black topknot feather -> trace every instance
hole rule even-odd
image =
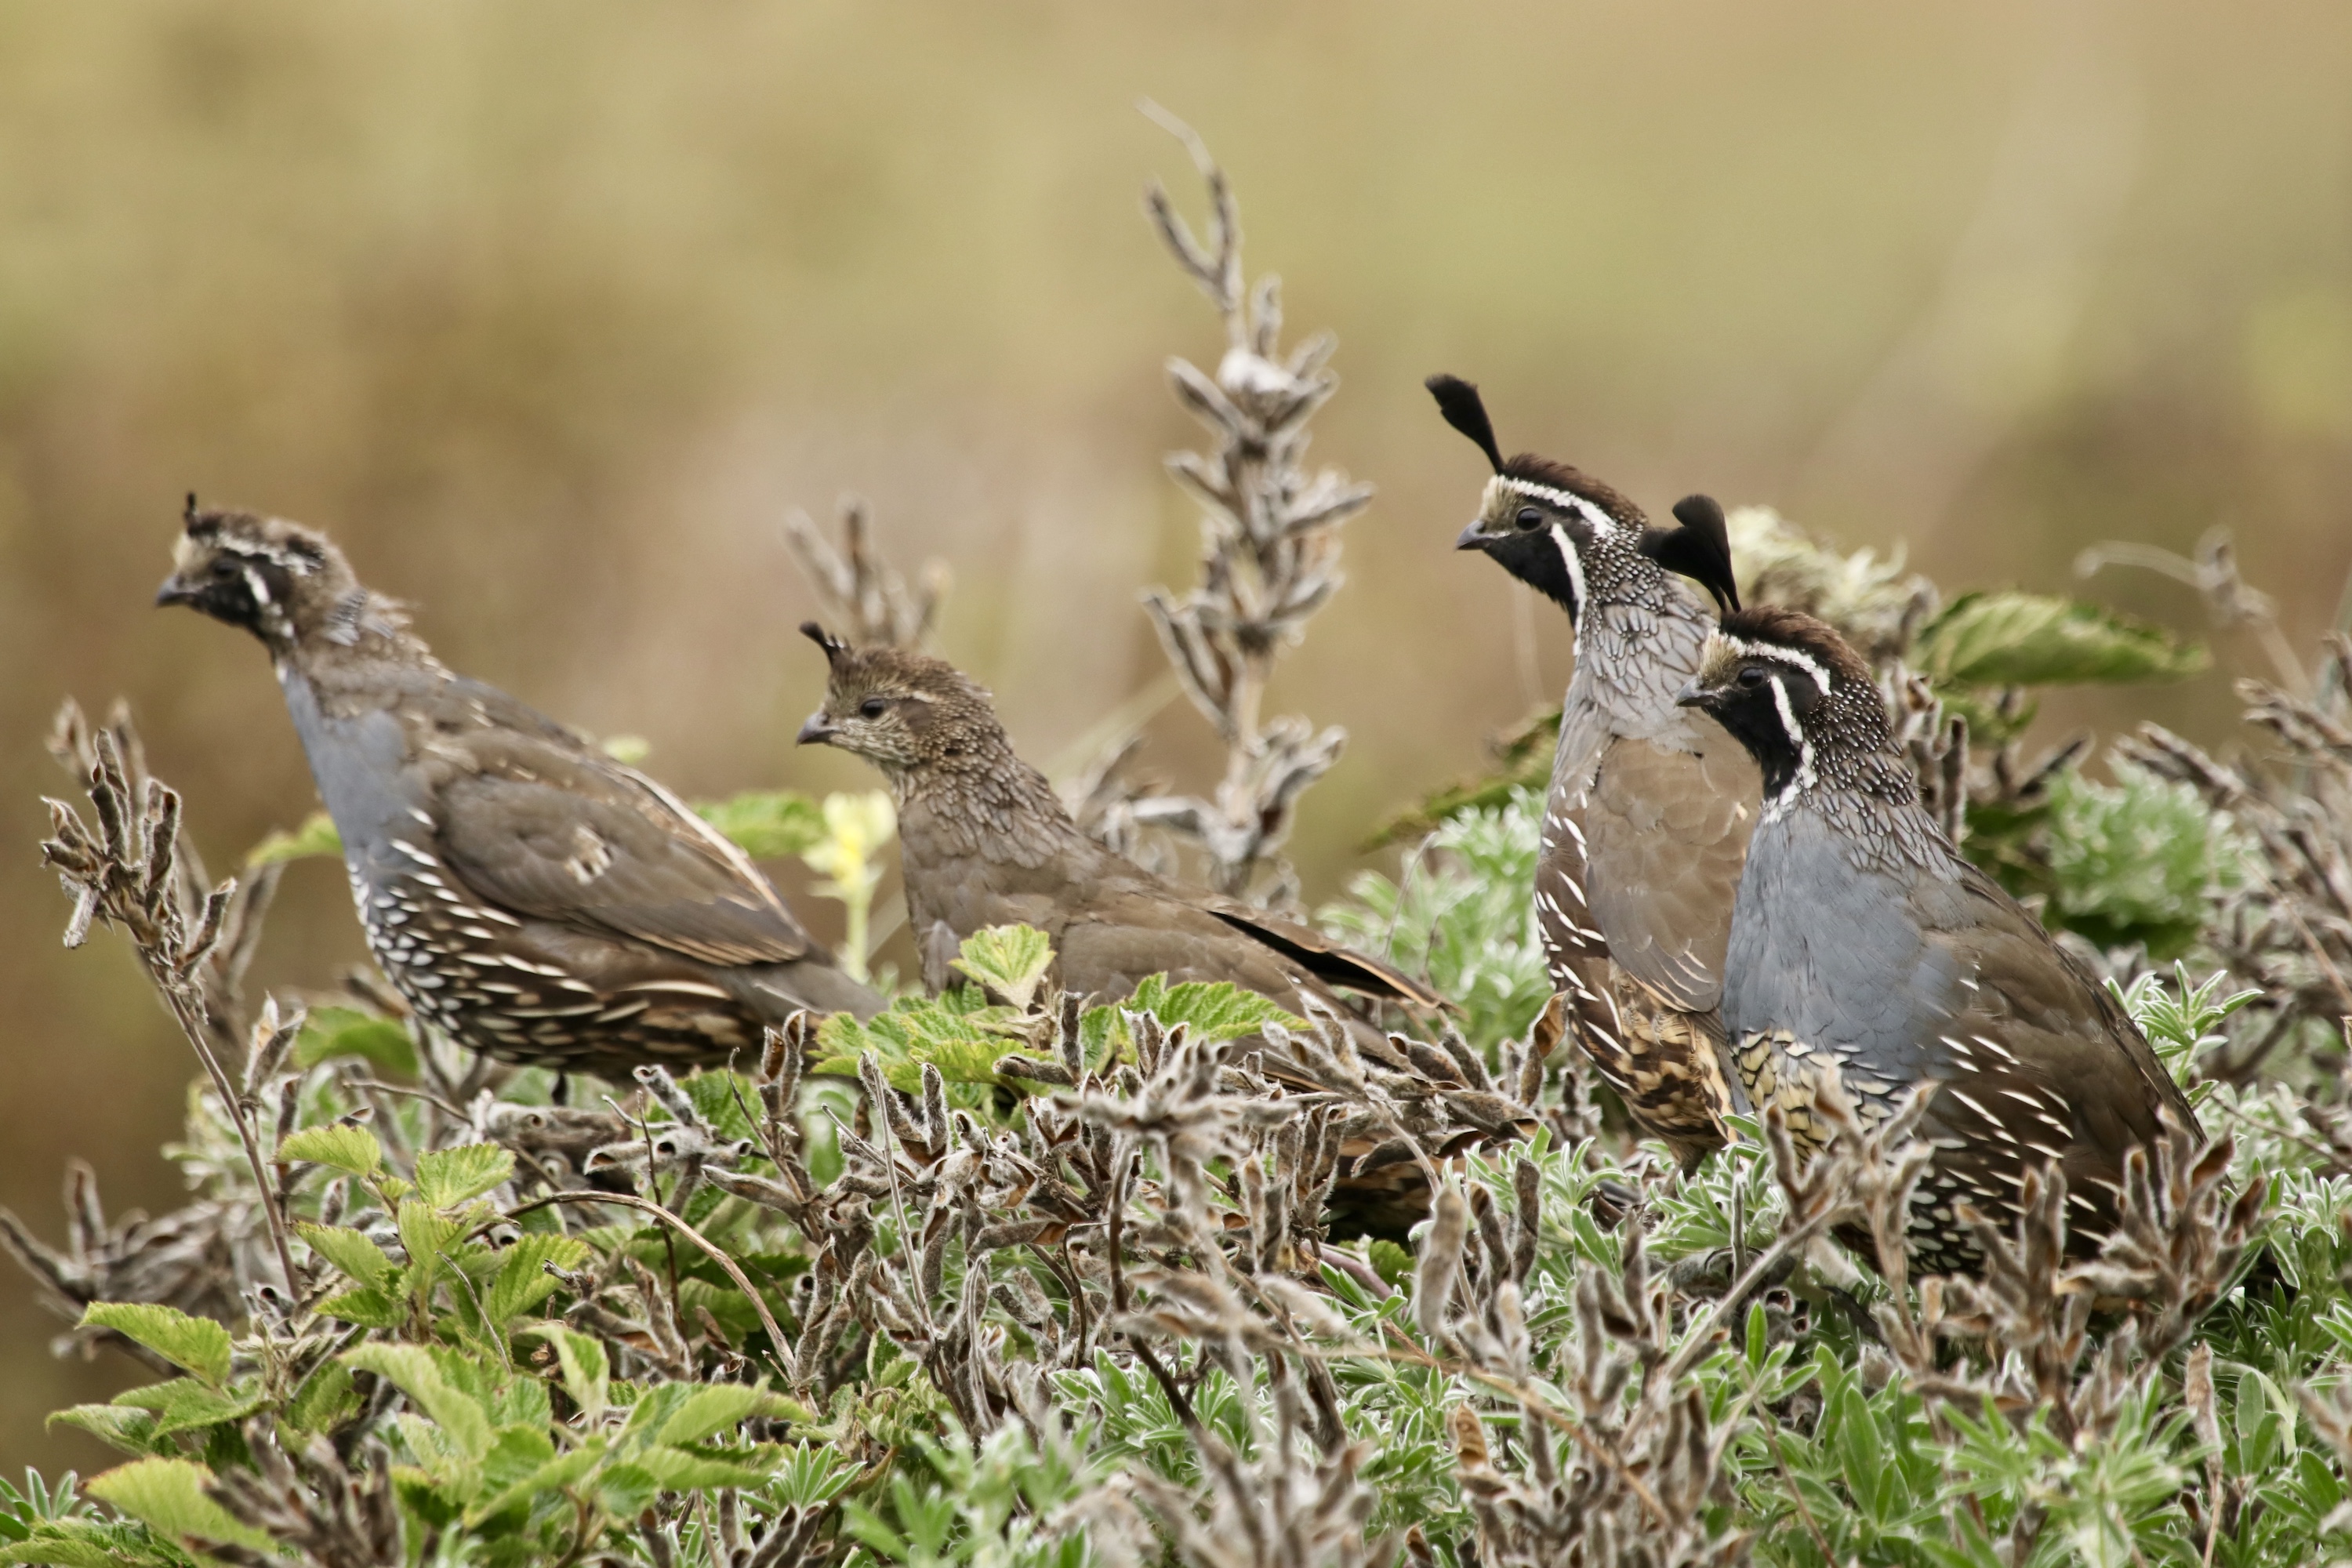
[[[1696,494],[1678,501],[1672,510],[1682,526],[1672,530],[1652,528],[1644,532],[1638,548],[1662,566],[1693,578],[1707,590],[1723,614],[1735,613],[1740,608],[1725,516],[1721,506],[1709,496]]]
[[[1427,378],[1424,384],[1435,399],[1446,422],[1478,446],[1497,473],[1506,467],[1489,419],[1475,384],[1449,374],[1439,374]]]

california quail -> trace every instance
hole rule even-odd
[[[1447,421],[1478,445],[1493,467],[1476,519],[1460,533],[1457,548],[1484,551],[1516,577],[1557,602],[1576,625],[1576,656],[1544,817],[1534,898],[1552,983],[1566,1006],[1574,1037],[1643,1133],[1664,1140],[1686,1168],[1726,1139],[1719,1117],[1737,1102],[1723,1067],[1718,1002],[1734,895],[1760,799],[1756,766],[1714,721],[1675,707],[1675,695],[1694,672],[1713,619],[1670,570],[1696,576],[1721,604],[1737,607],[1724,515],[1712,500],[1694,495],[1675,507],[1680,528],[1651,529],[1633,501],[1568,466],[1528,454],[1504,460],[1475,385],[1441,374],[1427,383]]]
[[[803,1008],[870,1015],[884,1004],[814,942],[742,853],[659,785],[500,691],[451,673],[435,659],[395,603],[366,589],[324,535],[287,521],[236,511],[198,510],[193,499],[159,604],[184,604],[255,634],[268,649],[320,794],[341,836],[358,912],[376,962],[421,1016],[467,1047],[506,1060],[616,1076],[635,1064],[707,1062],[758,1052],[761,1027]]]
[[[898,805],[905,893],[927,987],[941,989],[961,941],[983,927],[1018,922],[1047,932],[1055,945],[1060,984],[1069,992],[1109,1000],[1127,996],[1143,978],[1164,973],[1171,984],[1227,981],[1297,1010],[1303,996],[1329,1006],[1347,1023],[1359,1051],[1388,1069],[1423,1079],[1452,1100],[1476,1105],[1461,1068],[1432,1047],[1403,1047],[1347,1010],[1336,994],[1340,988],[1425,1009],[1443,1006],[1440,997],[1403,973],[1279,916],[1214,895],[1183,889],[1099,845],[1078,828],[1045,778],[1015,753],[985,691],[943,660],[892,647],[853,648],[811,623],[802,629],[824,649],[830,667],[826,700],[800,731],[800,742],[827,743],[866,758],[886,775]],[[1344,1174],[1332,1198],[1339,1226],[1395,1235],[1427,1213],[1428,1194],[1416,1163],[1399,1160]],[[1301,1064],[1267,1059],[1268,1074],[1312,1089]]]
[[[2160,1137],[2167,1120],[2195,1131],[2191,1104],[2105,988],[1998,885],[1959,853],[1918,801],[1915,774],[1893,744],[1884,700],[1866,664],[1829,626],[1796,612],[1761,606],[1727,616],[1680,702],[1713,713],[1759,762],[1767,798],[1737,899],[1722,1008],[1739,1075],[1757,1105],[1780,1103],[1800,1142],[1818,1138],[1809,1115],[1815,1084],[1832,1074],[1861,1116],[1877,1119],[1914,1085],[1937,1084],[1920,1125],[1936,1155],[1912,1220],[1911,1244],[1930,1271],[1976,1268],[1977,1249],[1955,1206],[1966,1203],[1997,1221],[2012,1217],[2028,1164],[2057,1164],[2066,1177],[2071,1237],[2084,1247],[2111,1228],[2125,1154]]]

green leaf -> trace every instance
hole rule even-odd
[[[455,1207],[499,1185],[511,1176],[515,1163],[512,1153],[502,1146],[486,1143],[421,1153],[416,1160],[416,1179],[424,1199],[436,1208]]]
[[[81,1405],[55,1412],[47,1417],[47,1424],[79,1429],[124,1452],[144,1455],[155,1452],[158,1447],[158,1419],[152,1412],[117,1405]]]
[[[647,1507],[661,1489],[659,1482],[646,1469],[635,1464],[614,1464],[599,1472],[595,1496],[598,1503],[607,1514],[621,1518],[634,1517]]]
[[[698,803],[693,809],[753,859],[774,859],[800,855],[824,838],[826,830],[822,808],[811,796],[791,791],[741,793],[724,801]]]
[[[1227,982],[1189,983],[1170,986],[1164,974],[1147,976],[1122,1007],[1133,1011],[1150,1011],[1164,1026],[1188,1025],[1195,1040],[1235,1039],[1272,1024],[1300,1029],[1307,1027],[1306,1020],[1286,1011],[1268,998]]]
[[[182,1378],[133,1389],[117,1396],[116,1405],[153,1413],[157,1419],[153,1433],[158,1437],[240,1420],[261,1407],[266,1401],[257,1383],[250,1382],[241,1390],[218,1390],[194,1379]]]
[[[551,1323],[532,1328],[525,1332],[543,1338],[556,1352],[566,1393],[584,1418],[593,1423],[611,1405],[611,1386],[608,1362],[602,1345],[594,1339],[562,1325]]]
[[[1006,1037],[991,1027],[1011,1025],[1018,1016],[1012,1008],[985,1002],[975,989],[959,988],[938,997],[901,997],[884,1012],[862,1023],[847,1014],[835,1014],[819,1026],[819,1046],[823,1056],[813,1071],[855,1077],[859,1055],[871,1050],[882,1063],[887,1079],[904,1092],[919,1092],[921,1064],[932,1063],[950,1084],[995,1084],[994,1062],[1007,1048]]]
[[[344,849],[331,817],[321,810],[310,816],[294,831],[273,831],[248,851],[244,864],[249,868],[308,858],[327,857],[341,858]]]
[[[400,1202],[395,1212],[395,1225],[411,1262],[404,1281],[409,1295],[415,1300],[425,1300],[439,1273],[439,1266],[449,1247],[463,1233],[460,1222],[446,1215],[425,1202],[413,1199]]]
[[[186,1556],[161,1542],[141,1525],[76,1519],[42,1522],[26,1540],[0,1548],[0,1563],[40,1564],[47,1568],[183,1568]]]
[[[433,1354],[420,1346],[368,1342],[343,1352],[340,1359],[353,1369],[370,1372],[394,1384],[467,1458],[478,1460],[488,1451],[492,1439],[491,1423],[482,1402],[451,1384]]]
[[[400,1329],[408,1320],[408,1313],[403,1303],[385,1289],[363,1288],[338,1293],[322,1300],[318,1308],[321,1313],[343,1321],[364,1327],[388,1331]]]
[[[1989,685],[2036,685],[2175,679],[2200,672],[2210,662],[2202,646],[2178,640],[2168,632],[2097,606],[2053,597],[2006,591],[1969,593],[1957,599],[1922,632],[1913,653],[1913,665],[1937,684]]]
[[[413,1079],[417,1071],[415,1042],[407,1028],[397,1021],[351,1008],[329,1006],[311,1010],[295,1049],[296,1065],[307,1068],[328,1059],[359,1058],[394,1077]]]
[[[174,1541],[193,1538],[243,1546],[260,1552],[273,1550],[268,1536],[237,1521],[205,1493],[213,1473],[202,1465],[180,1458],[152,1458],[131,1462],[90,1479],[87,1490]]]
[[[1412,1254],[1401,1245],[1388,1239],[1374,1239],[1369,1243],[1368,1260],[1382,1280],[1392,1287],[1401,1287],[1414,1272],[1414,1259]]]
[[[546,1271],[549,1262],[565,1269],[578,1268],[591,1255],[589,1247],[573,1237],[534,1233],[525,1235],[500,1255],[504,1261],[483,1298],[482,1313],[493,1329],[501,1329],[515,1318],[533,1310],[562,1286],[560,1281]]]
[[[299,1433],[329,1434],[339,1428],[360,1409],[350,1369],[341,1363],[331,1361],[321,1364],[302,1384],[283,1413],[286,1425]]]
[[[759,1485],[772,1471],[775,1457],[772,1453],[721,1458],[655,1444],[632,1455],[632,1464],[652,1477],[661,1489],[672,1491]]]
[[[571,1488],[591,1473],[604,1461],[608,1450],[604,1439],[593,1438],[569,1452],[558,1455],[535,1470],[507,1484],[482,1499],[467,1510],[469,1517],[477,1521],[490,1518],[533,1496]]]
[[[1027,1010],[1055,958],[1050,940],[1044,931],[1021,924],[983,928],[963,942],[953,967],[985,987],[996,998],[1018,1010]]]
[[[216,1387],[228,1376],[232,1343],[226,1328],[213,1320],[192,1316],[159,1303],[98,1303],[87,1306],[79,1326],[108,1329],[120,1333]]]
[[[373,1175],[382,1167],[382,1148],[373,1134],[361,1127],[341,1124],[303,1129],[289,1136],[278,1149],[277,1159],[284,1163],[314,1163],[362,1177]]]
[[[298,1237],[345,1275],[365,1287],[382,1287],[395,1271],[398,1265],[364,1234],[347,1227],[324,1226],[305,1222],[295,1226]]]
[[[654,1437],[656,1442],[675,1446],[694,1445],[720,1431],[732,1428],[757,1413],[774,1413],[777,1399],[759,1386],[735,1384],[708,1385],[696,1391],[672,1413]]]

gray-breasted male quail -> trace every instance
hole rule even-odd
[[[1307,997],[1331,1007],[1347,1024],[1359,1051],[1392,1072],[1461,1083],[1461,1070],[1430,1047],[1422,1062],[1340,1005],[1339,989],[1423,1008],[1443,1007],[1442,998],[1409,976],[1296,922],[1220,896],[1182,889],[1101,846],[1079,829],[1044,776],[1016,754],[984,690],[942,659],[889,647],[853,648],[812,623],[801,628],[825,651],[830,671],[826,700],[799,733],[803,743],[826,743],[865,757],[886,776],[897,804],[906,898],[928,987],[944,987],[961,941],[984,927],[1017,923],[1045,931],[1053,940],[1060,984],[1069,992],[1115,1001],[1151,974],[1165,973],[1171,984],[1227,981],[1297,1011]],[[1340,1226],[1396,1235],[1427,1213],[1428,1193],[1417,1164],[1403,1157],[1344,1173],[1330,1203]],[[1319,1087],[1267,1052],[1268,1073],[1305,1088]]]
[[[1447,421],[1478,445],[1493,467],[1476,519],[1460,533],[1457,548],[1480,551],[1567,611],[1576,628],[1576,655],[1545,812],[1534,898],[1551,981],[1566,1006],[1571,1034],[1644,1133],[1663,1139],[1687,1167],[1726,1140],[1720,1116],[1737,1103],[1723,1058],[1718,1002],[1734,895],[1760,802],[1757,767],[1715,721],[1675,706],[1715,620],[1671,572],[1692,575],[1726,606],[1737,607],[1724,514],[1711,499],[1696,495],[1676,504],[1677,529],[1652,529],[1633,501],[1570,467],[1529,454],[1504,459],[1475,385],[1446,375],[1427,383]]]
[[[883,1001],[836,967],[740,850],[658,784],[494,688],[452,674],[435,659],[396,604],[366,589],[324,535],[286,521],[196,507],[191,496],[173,573],[156,596],[252,631],[268,650],[322,799],[341,836],[358,913],[376,962],[421,1016],[466,1047],[504,1060],[615,1076],[638,1064],[710,1062],[759,1052],[761,1028],[803,1008],[872,1015]]]
[[[1757,1105],[1781,1104],[1801,1143],[1819,1137],[1808,1116],[1815,1084],[1832,1074],[1862,1116],[1880,1117],[1913,1085],[1937,1085],[1920,1125],[1936,1155],[1913,1216],[1912,1246],[1932,1271],[1978,1267],[1976,1244],[1954,1212],[1962,1202],[1998,1220],[2012,1218],[2028,1166],[2054,1163],[2067,1178],[2070,1237],[2085,1247],[2112,1227],[2123,1163],[2129,1149],[2158,1140],[2168,1121],[2195,1131],[2191,1104],[2107,991],[1994,881],[1960,854],[1919,803],[1915,774],[1893,744],[1884,700],[1864,661],[1826,624],[1793,611],[1759,606],[1727,616],[1681,702],[1713,713],[1760,763],[1767,799],[1738,895],[1722,1007],[1739,1073]]]

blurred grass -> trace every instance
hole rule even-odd
[[[185,489],[330,527],[373,583],[419,602],[421,626],[446,659],[593,731],[646,734],[653,771],[692,795],[868,786],[853,763],[792,748],[820,671],[791,628],[808,607],[775,534],[783,508],[867,492],[893,550],[954,564],[945,647],[993,686],[1028,752],[1050,757],[1158,671],[1134,589],[1189,575],[1193,524],[1156,461],[1184,432],[1158,380],[1166,353],[1214,354],[1211,317],[1153,247],[1136,195],[1156,170],[1190,203],[1181,156],[1129,108],[1147,93],[1198,123],[1238,181],[1254,266],[1284,272],[1293,321],[1339,331],[1344,390],[1319,423],[1324,454],[1383,488],[1349,542],[1349,585],[1283,671],[1275,702],[1351,729],[1349,755],[1309,801],[1297,850],[1313,896],[1331,890],[1369,826],[1409,795],[1475,766],[1479,744],[1566,674],[1566,627],[1538,614],[1533,685],[1512,652],[1513,593],[1499,573],[1445,552],[1479,479],[1475,456],[1432,416],[1418,379],[1442,367],[1482,380],[1506,439],[1586,464],[1655,509],[1690,489],[1764,503],[1852,543],[1902,539],[1947,588],[1998,581],[2056,591],[2084,542],[2122,535],[2178,547],[2224,521],[2302,644],[2332,616],[2352,551],[2352,100],[2341,89],[2352,16],[2316,3],[2265,7],[2261,26],[2185,2],[1890,8],[1856,3],[1416,5],[776,5],[130,3],[100,8],[0,0],[0,936],[9,1037],[0,1199],[50,1226],[61,1161],[93,1157],[117,1207],[174,1200],[152,1148],[174,1128],[189,1065],[110,942],[58,952],[62,905],[30,852],[55,779],[37,742],[57,699],[125,694],[219,863],[310,809],[309,779],[257,649],[197,618],[147,610]],[[118,1368],[54,1364],[24,1291],[0,1284],[0,1466],[91,1460],[37,1415],[113,1384]],[[296,868],[260,977],[313,983],[360,952],[338,873]],[[2229,722],[2224,678],[2127,699],[2206,738]],[[1188,711],[1157,722],[1148,766],[1195,782],[1211,749]],[[2097,585],[2123,609],[2196,626],[2182,590],[2116,575]],[[2089,697],[2052,702],[2045,723],[2132,717]]]

